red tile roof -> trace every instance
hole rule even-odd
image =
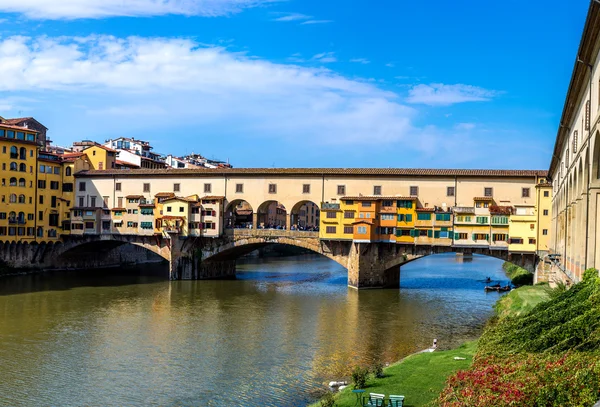
[[[416,211],[419,212],[435,212],[435,208],[431,208],[427,207],[428,208],[416,208]]]
[[[473,197],[474,201],[493,201],[493,197]]]
[[[158,198],[162,198],[164,197],[168,198],[175,197],[175,194],[172,192],[160,192],[154,195],[154,196]]]
[[[543,170],[505,170],[471,169],[441,169],[389,168],[228,168],[210,169],[206,168],[194,169],[182,169],[168,168],[161,169],[117,170],[113,169],[105,170],[92,170],[79,173],[79,176],[112,176],[116,175],[125,177],[146,176],[150,175],[157,176],[222,176],[245,175],[286,175],[339,176],[355,175],[360,176],[433,176],[452,177],[456,176],[477,177],[545,177],[548,171]]]
[[[20,126],[9,124],[6,123],[6,121],[1,123],[0,122],[0,127],[8,128],[21,131],[26,131],[32,133],[39,133],[39,132],[32,129],[27,128]]]

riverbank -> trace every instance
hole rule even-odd
[[[431,405],[436,402],[444,389],[448,379],[457,372],[469,369],[472,365],[474,357],[478,352],[478,341],[473,341],[451,350],[420,353],[414,354],[384,369],[384,378],[378,378],[370,377],[365,388],[365,394],[371,393],[398,394],[405,396],[405,406],[418,407]],[[497,320],[527,314],[539,304],[550,300],[552,291],[547,285],[537,285],[535,286],[526,286],[513,290],[508,294],[500,298],[494,307],[496,315],[492,318],[491,325]],[[351,392],[352,384],[334,396],[336,407],[350,407],[355,405],[356,401],[355,394]],[[309,407],[320,407],[322,403],[316,402]]]

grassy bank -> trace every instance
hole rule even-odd
[[[548,285],[544,284],[545,285],[525,286],[513,290],[508,294],[502,297],[496,304],[494,308],[498,317],[503,318],[511,316],[518,316],[529,312],[542,302],[548,301],[551,297],[552,290]]]
[[[511,283],[516,286],[530,285],[533,284],[533,274],[526,270],[512,263],[506,262],[502,266],[507,276],[511,279]]]
[[[370,392],[379,393],[405,395],[405,406],[410,407],[424,406],[436,399],[444,387],[447,377],[459,369],[464,369],[469,367],[476,349],[476,342],[471,342],[453,350],[435,352],[431,353],[422,353],[410,356],[400,362],[390,366],[384,370],[385,376],[379,379],[371,377],[367,382],[365,389],[365,395]],[[336,395],[336,407],[351,407],[355,405],[356,399],[349,386]],[[466,360],[454,360],[454,357],[462,357]],[[310,407],[318,407],[321,403],[315,403]]]
[[[528,406],[554,406],[558,407],[581,406],[592,406],[600,397],[600,281],[597,270],[587,270],[584,276],[584,280],[566,291],[548,291],[549,299],[540,303],[542,297],[534,295],[535,290],[548,290],[543,286],[525,287],[515,291],[501,301],[497,308],[500,314],[490,322],[479,341],[477,351],[470,368],[452,375],[438,402],[441,407]],[[528,313],[524,311],[534,306]],[[518,312],[521,305],[524,309]]]

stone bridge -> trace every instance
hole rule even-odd
[[[177,235],[163,236],[118,235],[112,234],[71,237],[62,243],[44,245],[15,243],[0,245],[0,258],[5,268],[36,269],[92,268],[165,260],[169,262],[169,276],[171,280],[214,279],[234,278],[236,259],[256,249],[272,244],[281,244],[299,247],[318,253],[340,264],[348,270],[348,285],[357,288],[399,287],[401,265],[427,255],[451,252],[486,255],[515,263],[534,273],[538,258],[534,253],[514,254],[504,250],[493,250],[486,247],[462,247],[385,243],[357,243],[350,241],[320,240],[317,232],[261,229],[228,229],[221,238],[181,237]]]

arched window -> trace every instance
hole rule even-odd
[[[23,160],[27,159],[27,151],[25,147],[21,147],[19,151],[20,151],[19,156],[19,158]]]
[[[17,171],[18,168],[17,163],[13,162],[11,162],[10,165],[10,170],[13,171]]]
[[[26,201],[25,195],[21,194],[20,194],[18,198],[18,203],[20,203],[24,204]]]
[[[24,178],[20,178],[19,181],[19,187],[26,187],[26,180]]]
[[[16,219],[16,213],[14,212],[10,212],[9,215],[9,221],[15,221]]]
[[[71,167],[66,167],[65,174],[65,176],[71,176],[72,172]]]
[[[11,203],[15,203],[17,202],[17,198],[16,194],[10,194],[9,198],[9,202]]]
[[[17,159],[18,157],[18,150],[16,146],[11,146],[10,151],[10,158]]]
[[[25,223],[25,213],[23,212],[19,212],[18,217],[18,219],[19,223]]]
[[[12,186],[17,186],[17,178],[14,177],[10,178],[10,180],[9,185]]]
[[[25,163],[21,163],[19,166],[19,171],[22,172],[27,172],[27,167]]]

